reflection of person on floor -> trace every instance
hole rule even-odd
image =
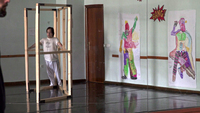
[[[173,99],[173,108],[184,108],[184,102],[183,102],[180,100]]]
[[[56,54],[45,54],[44,56],[46,64],[46,69],[48,76],[50,80],[50,86],[54,86],[58,84],[55,83],[54,74],[55,72],[57,79],[59,87],[60,86],[62,86],[62,83],[60,77],[60,73],[59,62],[58,55]],[[43,50],[44,52],[48,52],[57,51],[58,47],[58,46],[64,50],[64,48],[60,42],[58,38],[52,36],[54,36],[54,29],[52,27],[48,27],[46,30],[47,36],[47,38],[44,38],[40,40],[40,45],[43,45]],[[30,49],[35,47],[35,44],[28,48]]]
[[[135,111],[135,110],[137,103],[137,95],[132,93],[131,94],[130,100],[127,93],[127,92],[122,93],[124,94],[124,112],[122,113],[134,113]]]
[[[183,80],[183,72],[186,71],[187,75],[192,78],[195,79],[195,74],[193,61],[192,54],[192,40],[191,36],[187,30],[186,31],[185,24],[186,22],[184,18],[181,18],[179,21],[180,29],[176,31],[175,32],[175,28],[179,22],[175,21],[173,29],[171,32],[171,35],[176,37],[176,46],[174,50],[170,52],[169,57],[173,60],[174,60],[173,72],[172,81],[175,82],[176,78],[177,66],[179,63],[180,67],[178,67],[178,71],[180,75],[180,76]]]
[[[129,25],[127,21],[125,21],[125,33],[124,31],[121,37],[120,46],[119,50],[121,54],[122,50],[122,44],[124,39],[124,46],[123,50],[124,56],[124,76],[123,74],[122,79],[126,79],[128,75],[128,70],[130,70],[130,78],[133,79],[137,79],[137,71],[134,61],[134,54],[132,49],[137,47],[139,45],[138,40],[139,39],[137,34],[138,33],[134,32],[136,25],[136,23],[138,19],[138,17],[135,17],[135,21],[133,26],[129,31]],[[134,35],[135,33],[135,37]]]
[[[57,110],[58,110],[60,106],[60,102],[59,101],[57,102],[47,103],[48,108],[46,109],[49,110],[49,113],[59,113],[59,111],[54,111]],[[50,90],[50,98],[55,97],[61,96],[60,95],[59,91],[60,93],[60,91],[55,89],[51,89],[53,90]],[[52,110],[52,111],[51,112],[51,110]]]

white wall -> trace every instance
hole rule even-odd
[[[84,4],[84,0],[57,0],[56,4],[68,4],[72,5],[72,39],[72,78],[73,80],[82,79],[86,79],[85,74],[84,65],[85,67],[84,58],[84,9],[83,11]],[[62,20],[62,16],[61,14],[61,18]],[[61,28],[61,32],[62,34],[62,30]],[[61,27],[62,29],[62,24]],[[62,42],[62,37],[61,40]],[[61,60],[62,62],[62,59]]]
[[[10,0],[12,1],[8,4],[7,11],[8,12],[6,17],[0,19],[0,29],[1,33],[0,40],[1,40],[0,45],[1,51],[1,55],[15,55],[24,54],[24,8],[35,8],[35,4],[42,1],[38,0]],[[25,64],[24,57],[17,57],[13,58],[1,58],[1,64],[4,76],[4,81],[7,82],[21,81],[25,81]],[[52,26],[53,24],[53,19],[51,19],[53,15],[48,12],[45,15],[42,11],[41,16],[41,24],[42,22],[41,29],[41,37],[46,37],[46,33],[45,31],[47,26]],[[30,61],[30,80],[35,80],[35,58],[31,56]],[[34,29],[35,17],[35,13],[30,11],[28,14],[29,16],[29,24],[28,22],[29,28],[30,28]],[[47,79],[46,73],[43,67],[41,70],[41,79]],[[29,36],[29,46],[35,42],[35,37],[33,36]],[[55,3],[55,1],[44,0],[41,2],[50,3]],[[45,64],[44,63],[42,55],[41,57],[41,65]]]
[[[35,8],[35,4],[38,2],[40,3],[66,4],[68,0],[44,0],[41,2],[41,0],[11,0],[11,1],[8,6],[7,10],[8,14],[5,18],[0,18],[1,21],[0,24],[1,37],[0,38],[1,42],[0,43],[1,55],[15,55],[24,54],[24,8]],[[74,25],[73,29],[72,38],[73,43],[72,45],[73,49],[74,47],[72,55],[73,57],[72,61],[73,65],[73,79],[85,79],[84,66],[84,30],[84,19],[83,21],[84,16],[83,13],[84,1],[80,0],[78,1],[74,1],[70,0],[68,4],[72,4],[73,8],[73,16],[74,20],[73,25]],[[25,81],[25,66],[24,57],[17,57],[13,58],[1,58],[1,64],[4,76],[4,81],[6,82],[10,82]],[[43,12],[41,11],[40,18],[41,16],[40,22],[41,24],[40,29],[40,38],[45,38],[46,36],[46,28],[50,26],[53,26],[53,14],[51,11]],[[35,57],[30,57],[29,60],[30,66],[29,64],[30,74],[30,80],[35,80]],[[29,11],[28,16],[28,28],[30,29],[34,29],[35,27],[35,12],[33,11]],[[45,65],[44,59],[42,54],[41,57],[41,65],[45,66],[41,69],[41,80],[48,79],[48,78],[46,74]],[[34,33],[30,33],[29,36],[29,41],[28,39],[29,46],[33,44],[35,41]],[[47,7],[40,7],[43,8],[49,8]],[[34,54],[34,52],[31,53]]]
[[[145,1],[141,2],[139,2],[136,0],[108,0],[85,0],[85,5],[94,4],[103,4],[104,6],[104,42],[105,44],[109,44],[112,46],[109,48],[105,48],[105,81],[119,82],[123,82],[130,83],[147,85],[147,60],[145,59],[141,59],[141,73],[142,79],[135,81],[131,80],[127,80],[125,81],[120,78],[120,63],[119,58],[114,58],[113,59],[112,54],[119,54],[120,37],[119,36],[119,25],[120,21],[119,16],[120,13],[135,14],[139,14],[140,16],[140,27],[141,33],[140,31],[141,52],[141,56],[146,56],[147,54],[147,49],[146,51],[147,46],[146,41],[147,34],[146,32],[147,24],[146,20],[147,16],[146,11],[146,3]]]
[[[168,30],[168,12],[170,11],[189,10],[196,10],[196,26],[195,24],[196,30],[196,35],[195,33],[196,39],[195,38],[196,44],[195,42],[196,48],[195,47],[196,52],[196,58],[200,58],[200,54],[199,56],[200,51],[198,42],[200,42],[199,38],[200,34],[198,31],[200,30],[200,18],[199,20],[200,9],[198,4],[200,0],[166,0],[149,0],[148,9],[149,18],[151,16],[152,8],[156,8],[159,4],[160,6],[164,5],[164,8],[168,10],[167,11],[165,15],[165,21],[160,22],[158,21],[153,22],[152,20],[148,19],[148,55],[151,56],[161,56],[168,57]],[[169,87],[168,84],[168,61],[166,60],[154,60],[150,59],[149,61],[148,59],[148,70],[149,68],[148,75],[148,84],[151,85],[165,87]],[[190,88],[190,89],[182,87],[170,87],[173,88],[182,89],[195,90],[199,91],[200,89],[200,83],[198,82],[200,78],[198,77],[200,73],[198,69],[199,65],[200,67],[200,62],[196,62],[195,67],[196,65],[196,78],[197,88]]]
[[[84,0],[68,0],[67,3],[72,5],[72,26],[73,24],[72,33],[72,65],[73,63],[72,67],[73,79],[86,79],[85,72],[85,65],[84,60],[85,62],[84,53],[84,38],[85,40],[84,31]]]
[[[7,10],[8,14],[5,18],[0,18],[1,21],[0,24],[1,37],[0,38],[1,42],[0,43],[1,55],[15,55],[24,54],[24,8],[35,8],[35,4],[38,2],[40,3],[67,4],[67,0],[42,0],[44,1],[38,0],[11,0],[8,6]],[[74,1],[70,0],[68,4],[72,4],[73,8],[73,26],[74,24],[72,35],[72,42],[73,51],[72,55],[73,71],[73,79],[85,79],[84,66],[84,30],[84,14],[83,16],[84,11],[82,10],[84,6],[84,0]],[[4,76],[4,82],[10,82],[25,81],[25,64],[24,57],[16,57],[12,58],[1,58],[1,64]],[[53,25],[53,12],[49,11],[41,11],[40,18],[40,38],[46,38],[46,28]],[[35,57],[29,57],[29,68],[30,72],[29,74],[30,80],[35,80]],[[35,30],[35,11],[28,11],[28,28]],[[42,54],[40,58],[41,60],[40,62],[43,67],[41,67],[41,80],[48,79],[46,72],[44,59]],[[34,32],[30,33],[29,31],[29,36],[28,45],[31,46],[35,41]],[[53,8],[51,7],[40,7],[43,8]],[[29,53],[34,55],[34,52]]]
[[[140,16],[140,31],[141,52],[141,56],[162,56],[167,57],[167,29],[168,29],[167,25],[168,11],[180,10],[195,9],[197,13],[196,24],[196,58],[200,58],[200,51],[198,48],[198,38],[200,35],[198,31],[200,29],[198,25],[200,21],[198,17],[199,17],[200,9],[198,5],[199,0],[154,0],[143,0],[141,3],[136,0],[77,0],[59,0],[55,1],[43,0],[43,3],[65,3],[72,4],[73,10],[73,20],[72,43],[73,51],[72,55],[73,57],[72,61],[73,65],[73,79],[86,79],[85,75],[84,40],[84,5],[93,4],[104,4],[104,30],[105,44],[109,44],[112,46],[109,48],[105,48],[105,81],[122,82],[137,84],[150,85],[164,87],[168,87],[168,81],[167,68],[168,64],[167,60],[156,60],[148,59],[150,60],[141,59],[141,79],[136,81],[131,80],[125,81],[120,80],[120,73],[116,71],[120,68],[119,58],[113,58],[111,54],[119,54],[118,50],[119,46],[118,31],[119,21],[118,15],[121,13],[127,13],[134,14],[138,13]],[[41,0],[11,0],[8,7],[8,15],[4,18],[0,18],[0,28],[1,34],[0,41],[1,55],[7,55],[24,54],[24,32],[23,9],[26,7],[35,7],[35,3]],[[24,57],[20,57],[18,58],[1,58],[1,63],[5,82],[25,81],[24,62]],[[156,21],[150,20],[152,9],[159,5],[164,5],[164,8],[168,10],[165,17],[165,21],[160,22]],[[41,22],[42,23],[41,30],[41,38],[45,37],[46,35],[45,31],[47,26],[53,26],[52,14],[47,12],[43,13],[42,11]],[[35,81],[35,58],[30,56],[30,79]],[[30,12],[29,17],[29,28],[34,28],[35,17],[34,12]],[[45,68],[41,68],[41,79],[48,79],[46,75]],[[197,79],[197,88],[188,90],[200,90],[199,76]],[[34,40],[34,36],[29,36],[29,43],[30,45],[35,42]],[[199,72],[198,68],[200,64],[196,61],[196,72],[198,77]],[[44,65],[43,56],[41,56],[41,65]],[[184,89],[188,88],[174,87],[172,88]]]
[[[198,42],[199,42],[198,38],[200,35],[198,31],[200,30],[199,26],[200,22],[199,18],[200,9],[198,4],[200,0],[142,0],[142,2],[139,2],[136,0],[85,0],[84,5],[93,4],[104,4],[104,29],[105,33],[104,37],[106,44],[110,44],[112,46],[109,48],[105,48],[105,80],[107,81],[120,82],[124,82],[134,84],[141,84],[145,85],[146,84],[154,86],[164,87],[168,87],[168,60],[162,60],[150,59],[146,60],[141,58],[141,80],[134,81],[134,80],[127,81],[123,81],[119,78],[120,72],[115,70],[120,68],[119,58],[113,58],[111,54],[119,54],[118,49],[119,49],[118,30],[119,22],[118,13],[128,13],[134,14],[138,13],[140,16],[140,32],[141,38],[140,36],[141,44],[141,56],[159,56],[168,57],[168,43],[167,45],[168,39],[167,35],[168,29],[168,11],[195,9],[197,13],[196,16],[196,58],[200,57],[199,53],[200,53]],[[164,9],[167,9],[165,20],[160,22],[158,20],[154,21],[149,19],[151,17],[151,13],[153,9],[158,7],[158,5],[164,5]],[[200,83],[197,83],[200,79],[198,76],[200,72],[198,71],[199,63],[200,62],[196,62],[196,68],[197,88],[191,89],[180,87],[170,87],[173,88],[193,90],[200,90]]]
[[[67,2],[67,0],[56,0],[56,4],[66,4]]]

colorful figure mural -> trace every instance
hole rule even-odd
[[[196,11],[194,10],[184,10],[182,11],[169,11],[168,16],[168,43],[168,56],[169,54],[168,61],[168,71],[169,85],[172,86],[178,86],[185,87],[196,88],[196,82],[195,63],[195,33],[196,15]]]
[[[134,19],[134,23],[132,28],[130,30],[129,25],[129,24],[127,20],[125,22],[125,27],[124,25],[125,31],[122,33],[121,38],[119,52],[122,53],[122,48],[123,50],[124,67],[123,72],[124,72],[121,78],[123,79],[127,79],[128,75],[130,75],[130,78],[133,79],[137,79],[137,70],[134,60],[135,62],[133,49],[136,49],[137,48],[139,44],[138,39],[139,41],[139,36],[137,32],[135,30],[138,19],[137,15]],[[122,47],[123,45],[123,49]]]
[[[178,21],[180,22],[176,21],[174,23],[173,30],[171,31],[171,35],[174,36],[175,36],[176,42],[176,46],[174,50],[170,52],[169,57],[174,60],[173,73],[172,81],[175,82],[176,78],[176,73],[178,69],[178,71],[180,76],[183,80],[183,72],[186,71],[187,75],[192,78],[195,79],[195,74],[193,60],[191,52],[192,50],[191,41],[192,43],[192,38],[190,34],[186,29],[185,24],[188,21],[185,21],[185,18],[182,18]],[[180,27],[181,28],[175,31],[175,29],[178,23]],[[178,63],[181,66],[177,68]]]

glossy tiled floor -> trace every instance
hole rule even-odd
[[[131,87],[115,85],[109,85],[93,83],[82,83],[73,85],[73,97],[68,99],[49,103],[35,104],[35,92],[30,93],[29,97],[31,98],[27,99],[27,95],[25,90],[25,86],[6,87],[6,113],[24,113],[28,112],[33,113],[125,113],[146,112],[157,111],[174,109],[187,108],[196,107],[200,106],[200,96],[195,94],[188,94],[174,93],[164,92],[148,89],[140,89]],[[46,98],[58,96],[62,95],[61,91],[55,90],[47,90],[41,92],[41,98]]]

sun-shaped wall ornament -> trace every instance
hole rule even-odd
[[[165,18],[166,9],[163,9],[164,5],[160,8],[158,4],[158,10],[157,8],[153,9],[153,12],[151,12],[152,15],[150,19],[153,19],[155,21],[157,18],[160,22],[162,20],[166,21],[165,20],[164,16]]]

